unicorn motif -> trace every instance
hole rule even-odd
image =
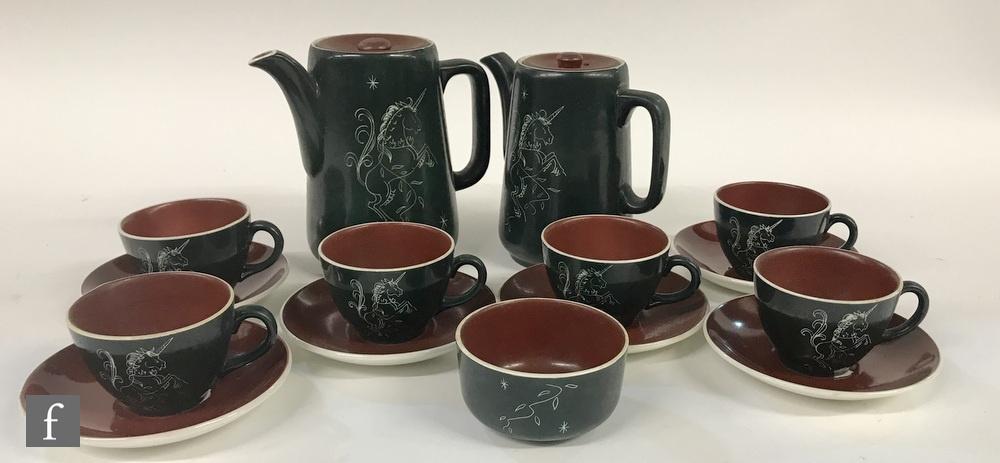
[[[510,213],[505,220],[505,225],[509,230],[511,220],[523,220],[525,214],[533,215],[544,208],[553,193],[558,193],[560,190],[549,185],[551,178],[565,175],[566,173],[555,152],[545,152],[545,147],[554,143],[555,137],[550,129],[552,123],[565,106],[561,106],[550,115],[544,109],[524,116],[516,146],[508,168],[509,189],[512,206]]]
[[[815,351],[813,358],[821,365],[828,367],[829,363],[836,363],[852,355],[854,350],[871,344],[871,337],[865,332],[869,329],[868,315],[877,307],[877,303],[866,311],[857,311],[846,314],[837,324],[829,338],[827,338],[828,316],[825,311],[818,309],[813,311],[814,320],[811,324],[811,328],[804,328],[799,332],[804,336],[809,336],[809,340]]]
[[[769,225],[752,225],[747,233],[744,246],[741,249],[741,227],[739,222],[736,217],[730,217],[729,221],[731,228],[731,239],[726,242],[734,254],[745,262],[747,266],[753,263],[757,256],[768,250],[775,240],[775,236],[773,231],[784,219],[779,220],[773,224]]]
[[[501,430],[509,433],[513,433],[511,426],[514,422],[531,418],[533,422],[536,426],[541,426],[542,422],[535,407],[548,403],[553,411],[557,411],[560,400],[559,398],[566,389],[578,389],[578,384],[568,383],[561,386],[554,384],[545,384],[546,388],[536,394],[536,400],[530,403],[521,403],[513,407],[514,416],[500,416],[499,420],[502,424]],[[561,432],[565,433],[568,428],[567,422],[563,421],[563,424],[558,428]]]
[[[588,304],[616,305],[620,302],[606,289],[608,284],[603,275],[613,266],[609,265],[600,270],[592,268],[584,268],[573,278],[567,265],[563,261],[557,264],[559,277],[560,289],[564,298]]]
[[[423,139],[421,122],[417,112],[426,92],[424,89],[416,99],[410,98],[388,105],[375,132],[375,118],[367,108],[359,108],[355,113],[355,117],[361,124],[355,129],[355,140],[363,146],[361,153],[348,152],[345,161],[346,166],[356,168],[357,181],[365,187],[370,198],[366,206],[382,221],[396,221],[405,220],[408,212],[416,206],[424,207],[424,201],[416,187],[424,182],[415,175],[425,166],[433,167],[438,163]]]
[[[397,299],[403,295],[403,291],[399,285],[406,272],[402,272],[396,279],[387,278],[381,279],[373,285],[371,306],[366,306],[364,287],[357,279],[351,279],[352,295],[355,300],[349,303],[349,307],[357,312],[360,317],[372,331],[380,332],[391,323],[403,323],[397,316],[415,312],[416,308],[410,301]]]
[[[151,257],[148,251],[144,249],[139,250],[140,259],[143,273],[148,273],[162,271],[176,271],[186,269],[189,265],[189,260],[182,254],[191,239],[185,241],[179,246],[173,248],[168,246],[161,248],[157,253],[155,262]]]
[[[99,349],[96,354],[103,359],[101,378],[109,382],[115,390],[134,394],[141,401],[147,401],[162,392],[180,388],[188,382],[173,374],[164,373],[167,368],[167,362],[160,357],[166,347],[172,342],[173,338],[169,338],[159,349],[154,348],[150,349],[140,348],[127,354],[125,358],[125,376],[120,376],[112,354],[103,349]]]

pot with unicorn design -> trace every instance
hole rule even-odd
[[[770,249],[795,245],[815,245],[821,242],[830,228],[837,223],[843,223],[848,229],[849,234],[841,248],[850,250],[856,242],[858,230],[855,221],[845,214],[830,214],[830,202],[825,195],[811,189],[791,184],[761,181],[749,181],[725,185],[717,190],[714,197],[715,221],[720,245],[734,272],[740,277],[750,279],[753,275],[752,265],[756,257]]]
[[[456,191],[474,185],[485,173],[489,159],[489,92],[486,74],[476,62],[458,59],[439,61],[435,44],[423,38],[392,34],[349,34],[315,40],[310,47],[308,71],[287,54],[274,50],[256,56],[248,63],[269,73],[277,82],[287,98],[296,125],[303,163],[307,174],[307,229],[311,249],[316,253],[320,241],[329,234],[347,226],[376,221],[401,221],[422,223],[438,227],[457,237]],[[460,171],[452,171],[443,110],[442,92],[450,78],[460,74],[471,76],[473,95],[473,145],[470,163]]]
[[[540,233],[549,223],[564,217],[585,214],[609,214],[622,215],[646,212],[658,205],[663,196],[668,158],[670,117],[667,103],[657,94],[628,88],[627,64],[618,58],[590,53],[548,53],[529,56],[514,62],[506,53],[497,53],[481,59],[493,74],[498,85],[504,116],[505,148],[505,179],[501,202],[500,239],[515,261],[527,266],[542,261]],[[635,107],[644,107],[650,114],[653,126],[651,181],[647,198],[638,197],[631,186],[629,116]]]

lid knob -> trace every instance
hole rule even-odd
[[[392,44],[390,40],[384,37],[375,36],[362,39],[357,45],[358,50],[363,51],[384,51],[392,49]]]
[[[581,68],[583,64],[583,59],[581,53],[569,52],[561,52],[556,57],[557,64],[559,68]]]

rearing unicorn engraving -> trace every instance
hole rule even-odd
[[[516,148],[513,152],[508,169],[509,189],[512,206],[510,214],[505,219],[505,226],[509,229],[511,220],[522,220],[526,214],[534,215],[539,210],[543,209],[553,193],[558,193],[560,190],[549,185],[552,177],[566,175],[565,171],[554,151],[546,152],[544,148],[555,143],[555,137],[551,130],[552,123],[565,106],[561,106],[549,115],[545,109],[525,115],[520,130]]]
[[[557,264],[560,287],[563,297],[582,303],[608,305],[615,305],[620,302],[607,290],[608,283],[605,279],[604,274],[613,267],[609,265],[601,269],[587,268],[581,269],[574,279],[567,265],[563,261]]]
[[[426,92],[424,89],[416,99],[410,98],[389,105],[382,116],[377,132],[373,133],[375,126],[374,116],[367,108],[359,108],[355,113],[356,119],[362,123],[355,129],[355,140],[364,146],[360,154],[348,152],[344,163],[349,167],[356,167],[357,181],[365,186],[370,198],[366,206],[382,221],[405,221],[407,212],[417,206],[423,207],[424,201],[416,187],[423,184],[423,179],[417,173],[425,166],[434,167],[437,162],[424,140],[420,118],[417,112]]]
[[[391,323],[402,323],[398,316],[416,311],[416,307],[407,300],[399,299],[403,294],[403,289],[398,285],[407,272],[403,272],[395,279],[387,278],[381,279],[372,286],[372,299],[370,307],[366,305],[364,288],[361,282],[355,279],[351,279],[352,295],[355,300],[349,303],[350,308],[354,309],[371,330],[379,333]]]

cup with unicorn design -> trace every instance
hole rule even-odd
[[[138,261],[141,273],[169,271],[193,271],[215,275],[233,285],[269,267],[280,258],[283,248],[283,236],[277,226],[270,222],[262,220],[251,221],[248,207],[240,201],[222,198],[194,198],[158,204],[130,213],[119,224],[119,234],[127,253]],[[248,262],[248,255],[252,239],[258,231],[271,235],[274,244],[272,253],[262,261]]]
[[[332,299],[340,312],[365,340],[380,343],[401,343],[419,336],[433,316],[442,310],[458,306],[471,300],[485,285],[487,275],[485,266],[479,258],[468,254],[454,256],[455,241],[446,231],[428,225],[406,222],[374,222],[347,227],[330,234],[320,242],[318,252],[324,262],[324,278],[330,287]],[[445,296],[449,281],[462,266],[473,266],[477,273],[476,283],[461,295]]]
[[[903,281],[895,271],[881,262],[856,252],[819,246],[792,246],[768,251],[758,256],[754,263],[755,294],[760,302],[759,313],[762,325],[783,364],[796,371],[815,376],[837,376],[850,374],[852,368],[878,344],[900,338],[916,329],[926,315],[929,307],[929,298],[923,286],[911,281]],[[902,293],[913,293],[917,299],[917,308],[908,320],[894,326],[889,326],[899,299]]]
[[[700,285],[700,268],[687,257],[666,255],[670,245],[668,236],[656,226],[633,218],[611,215],[582,215],[557,220],[546,226],[542,233],[543,257],[550,283],[560,298],[588,304],[606,312],[628,327],[642,310],[683,300],[692,295]],[[669,293],[656,292],[660,280],[678,266],[686,268],[690,276],[690,283],[683,289]]]
[[[201,273],[172,271],[135,275],[104,283],[82,296],[69,308],[67,320],[69,330],[83,360],[102,386],[124,406],[139,415],[154,416],[172,415],[193,408],[208,396],[219,378],[249,364],[269,351],[277,337],[276,321],[265,307],[252,305],[234,308],[234,290],[227,282],[217,277]],[[262,321],[268,334],[254,350],[235,355],[228,354],[230,338],[244,320],[250,318]]]
[[[821,241],[828,230],[836,223],[843,223],[850,232],[841,249],[851,249],[857,239],[857,226],[852,218],[844,214],[830,214],[830,200],[824,195],[811,189],[791,184],[762,181],[748,181],[725,185],[717,190],[714,197],[715,220],[720,244],[725,255],[737,276],[748,279],[753,276],[752,266],[755,258],[767,250],[791,245],[815,245]]]

